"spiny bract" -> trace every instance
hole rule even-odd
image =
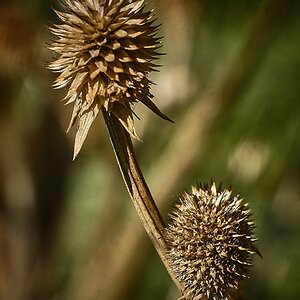
[[[158,26],[154,26],[152,11],[145,11],[144,0],[62,0],[66,12],[55,11],[63,23],[59,25],[54,25],[49,29],[58,38],[50,43],[49,48],[59,55],[53,62],[49,64],[49,68],[55,72],[61,73],[55,81],[54,88],[69,86],[65,99],[67,104],[74,102],[74,109],[68,130],[78,121],[78,129],[75,140],[74,158],[81,148],[90,127],[99,112],[103,108],[115,115],[125,128],[134,137],[138,139],[133,123],[131,104],[135,102],[140,101],[153,111],[164,119],[168,119],[154,104],[151,100],[152,96],[149,90],[151,83],[148,77],[149,72],[158,67],[152,61],[158,57],[159,40],[156,36]]]
[[[202,188],[192,187],[192,192],[184,194],[180,204],[176,204],[176,208],[171,216],[173,222],[166,231],[166,236],[169,246],[168,257],[180,281],[184,283],[183,299],[193,300],[204,299],[225,300],[232,299],[237,292],[241,281],[246,277],[251,264],[251,254],[258,253],[253,244],[255,240],[252,232],[255,224],[250,220],[250,211],[238,196],[232,198],[230,190],[219,191],[214,182],[210,187]]]

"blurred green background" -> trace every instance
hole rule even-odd
[[[254,257],[254,268],[244,286],[245,299],[300,299],[300,73],[300,1],[283,0],[263,1],[148,0],[149,7],[156,7],[155,13],[162,25],[160,34],[164,37],[162,51],[168,53],[159,60],[162,65],[159,73],[150,75],[157,84],[152,90],[157,104],[176,124],[165,122],[139,104],[134,107],[141,120],[136,120],[137,132],[144,142],[134,144],[144,174],[166,220],[174,202],[182,191],[199,182],[209,182],[213,179],[241,194],[250,205],[257,225],[258,246],[264,258]],[[57,1],[28,0],[24,1],[1,1],[0,3],[0,83],[1,99],[0,124],[0,299],[7,300],[123,300],[177,299],[178,293],[148,239],[138,219],[120,176],[101,116],[94,124],[79,157],[72,163],[74,129],[69,135],[65,134],[72,107],[65,107],[61,101],[65,91],[55,91],[50,87],[55,76],[44,68],[54,55],[45,48],[45,43],[52,38],[44,26],[58,21],[50,7],[59,7]]]

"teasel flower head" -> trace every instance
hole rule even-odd
[[[168,257],[179,281],[183,283],[184,289],[182,299],[191,300],[209,299],[218,300],[224,300],[235,299],[242,280],[247,277],[248,272],[252,264],[252,254],[259,253],[253,244],[256,240],[253,234],[254,224],[251,220],[250,211],[239,196],[232,196],[231,190],[217,188],[214,182],[210,186],[202,187],[192,187],[192,193],[186,192],[172,214],[172,222],[166,230],[166,238],[169,246]]]
[[[74,108],[68,130],[77,122],[78,128],[75,139],[74,157],[78,154],[86,137],[90,127],[101,109],[115,115],[127,131],[134,137],[138,139],[133,122],[132,104],[140,101],[162,118],[170,120],[157,107],[151,100],[152,96],[150,89],[151,82],[148,77],[149,73],[158,67],[153,61],[158,58],[159,38],[156,37],[158,26],[153,25],[154,21],[152,11],[146,11],[144,0],[61,0],[66,12],[55,11],[63,24],[53,25],[49,29],[57,38],[49,44],[49,48],[57,53],[55,60],[48,65],[50,69],[60,74],[55,81],[54,88],[62,88],[68,85],[68,92],[64,99],[67,104],[74,103]]]

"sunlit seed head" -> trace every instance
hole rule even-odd
[[[50,69],[60,74],[54,82],[54,88],[68,87],[68,92],[64,99],[67,104],[74,103],[74,108],[69,128],[78,122],[78,129],[75,140],[74,157],[80,150],[91,125],[99,112],[103,108],[117,117],[124,127],[133,137],[138,138],[133,123],[131,104],[140,101],[153,111],[164,119],[168,119],[155,105],[151,100],[149,73],[156,69],[157,65],[153,62],[158,56],[159,40],[156,36],[158,26],[153,25],[153,16],[151,11],[146,11],[144,0],[62,0],[65,12],[55,12],[63,23],[51,26],[50,31],[56,36],[56,40],[52,41],[49,48],[57,53],[56,59],[48,65]]]
[[[168,255],[171,264],[179,279],[185,286],[184,294],[182,299],[212,299],[217,300],[234,299],[241,282],[247,275],[252,264],[252,254],[258,253],[252,242],[256,240],[253,235],[254,224],[251,220],[250,211],[239,196],[232,196],[232,191],[227,189],[221,190],[213,183],[210,187],[192,187],[191,193],[186,192],[172,214],[172,223],[166,230],[166,238],[169,246]]]

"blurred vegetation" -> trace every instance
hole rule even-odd
[[[281,299],[292,300],[300,298],[300,103],[300,2],[296,0],[251,1],[149,0],[149,6],[155,6],[164,39],[163,50],[168,55],[161,57],[162,70],[152,76],[157,85],[152,88],[157,105],[175,121],[175,125],[164,122],[138,104],[135,109],[142,121],[136,120],[137,131],[144,141],[136,144],[139,160],[153,194],[166,219],[174,202],[183,190],[200,181],[207,182],[213,179],[241,194],[252,208],[257,226],[258,246],[264,258],[256,258],[254,268],[244,286],[245,299]],[[61,100],[63,93],[51,89],[54,76],[44,68],[53,55],[44,46],[52,38],[44,26],[57,20],[51,8],[60,6],[56,1],[28,0],[24,1],[0,1],[0,85],[1,89],[0,132],[1,137],[0,158],[0,300],[67,300],[176,299],[178,293],[149,241],[137,217],[121,179],[101,117],[95,123],[76,162],[71,162],[74,133],[65,135],[71,108],[63,106]]]

